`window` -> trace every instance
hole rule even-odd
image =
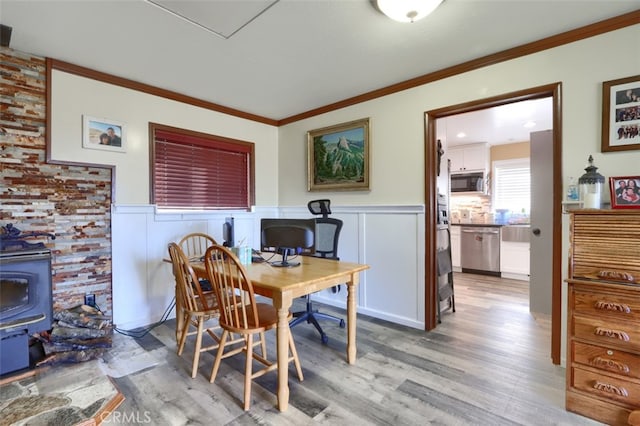
[[[163,208],[178,209],[238,209],[249,210],[254,203],[254,144],[222,137],[150,123],[151,155],[151,203]]]
[[[494,201],[493,199],[494,209],[507,209],[513,212],[521,213],[519,212],[530,213],[530,193],[531,189],[530,166],[530,162],[528,158],[519,159],[496,161],[492,164],[494,169],[493,186]]]

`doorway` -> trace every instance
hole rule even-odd
[[[439,151],[436,135],[436,120],[445,117],[533,99],[552,97],[553,131],[553,176],[562,177],[561,162],[561,119],[560,82],[550,85],[533,88],[494,97],[446,107],[426,112],[425,119],[425,225],[425,329],[430,330],[436,327],[436,291],[437,281],[435,260],[436,254],[435,230],[437,219],[437,163],[439,159]],[[552,232],[552,258],[551,343],[551,356],[553,364],[560,364],[561,330],[561,251],[562,236],[560,232]],[[561,179],[556,179],[553,184],[552,205],[553,229],[561,230],[561,212],[562,190]]]

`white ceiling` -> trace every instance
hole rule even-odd
[[[553,129],[552,98],[543,99],[529,100],[442,118],[437,120],[436,125],[437,138],[447,142],[447,146],[482,142],[487,142],[491,145],[528,141],[530,132]]]
[[[50,0],[46,1],[0,0],[0,22],[13,28],[11,48],[53,58],[166,89],[267,118],[279,120],[526,43],[640,9],[640,0],[446,0],[431,16],[411,24],[402,24],[389,19],[376,10],[368,0],[181,0],[83,0]],[[179,13],[170,13],[158,6],[173,8]]]

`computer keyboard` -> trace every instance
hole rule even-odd
[[[267,260],[263,257],[261,252],[255,249],[252,249],[252,263],[262,263],[266,261]]]

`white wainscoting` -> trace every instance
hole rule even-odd
[[[159,321],[173,300],[175,282],[168,261],[167,243],[192,232],[206,232],[222,244],[222,226],[226,217],[234,216],[235,240],[259,249],[261,217],[307,218],[311,216],[306,207],[259,207],[250,212],[239,212],[159,213],[152,205],[113,205],[112,210],[113,266],[113,304],[114,322],[121,330],[145,326]],[[332,216],[344,221],[339,247],[340,260],[368,264],[371,268],[361,274],[357,300],[359,313],[424,330],[424,205],[411,206],[332,206]],[[326,290],[313,294],[314,300],[342,308],[346,308],[346,289],[343,285],[338,293]],[[174,310],[168,317],[175,317]]]

